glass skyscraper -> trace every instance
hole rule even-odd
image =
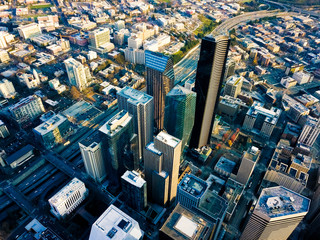
[[[165,101],[165,114],[164,127],[167,132],[171,135],[181,140],[182,140],[182,150],[189,142],[192,130],[194,123],[196,103],[196,93],[185,88],[181,86],[177,85],[167,94]]]
[[[190,142],[190,147],[195,148],[199,148],[208,144],[210,138],[216,110],[219,102],[219,96],[224,75],[226,62],[230,40],[227,36],[222,35],[218,36],[207,36],[202,39],[200,54],[200,58],[198,62],[195,85],[195,90],[197,94],[196,108],[195,121]]]
[[[173,62],[171,58],[160,53],[153,52],[149,51],[145,51],[146,80],[147,84],[147,94],[148,94],[154,97],[154,115],[155,127],[158,132],[163,129],[165,100],[165,97],[173,87],[174,83],[174,75]]]

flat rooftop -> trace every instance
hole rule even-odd
[[[108,239],[117,240],[124,240],[128,239],[133,240],[138,240],[143,237],[143,233],[140,229],[138,222],[113,205],[110,205],[108,209],[100,216],[92,226],[90,235],[89,240],[110,240]]]
[[[196,96],[196,93],[186,88],[179,85],[177,85],[165,96],[169,96],[184,95],[191,94],[195,96]]]
[[[232,173],[233,170],[236,164],[236,163],[222,156],[217,163],[215,167],[216,168],[222,169],[224,171],[230,173]]]
[[[146,145],[146,149],[154,153],[155,154],[159,155],[160,157],[163,153],[162,152],[155,148],[154,143],[155,142],[150,142],[150,143]]]
[[[193,240],[208,239],[212,232],[215,227],[215,224],[205,219],[201,214],[193,212],[182,206],[178,204],[168,218],[161,228],[160,231],[166,235],[176,240]],[[161,234],[160,237],[161,240]]]
[[[53,131],[55,129],[64,122],[68,119],[60,114],[58,114],[50,118],[46,121],[35,128],[34,127],[34,131],[40,134],[40,135],[44,135],[48,133],[49,132]]]
[[[141,188],[146,182],[140,175],[140,174],[134,171],[129,171],[127,170],[122,176],[121,178],[131,184],[139,188]]]
[[[145,104],[149,102],[153,99],[153,97],[145,93],[127,86],[126,86],[117,93],[119,95],[126,98],[132,103],[136,105],[140,103],[143,104]]]
[[[262,190],[256,206],[254,211],[257,211],[262,213],[270,218],[275,218],[304,213],[306,214],[308,212],[310,203],[310,199],[307,198],[301,195],[282,186],[278,186],[276,187],[266,188]]]
[[[159,141],[160,141],[174,148],[178,146],[177,145],[181,142],[181,140],[177,138],[172,136],[164,131],[160,132],[155,138],[156,139]]]
[[[206,190],[208,186],[208,185],[206,182],[199,178],[193,175],[189,174],[187,174],[181,181],[179,184],[179,188],[184,191],[198,198],[199,198],[203,195]]]
[[[132,118],[128,113],[127,111],[123,110],[116,114],[108,121],[101,127],[100,127],[99,131],[111,137],[118,133],[121,130],[126,126],[127,126],[132,119]]]
[[[218,195],[218,194],[211,191],[207,191],[203,196],[200,201],[198,209],[216,220],[219,219],[223,220],[224,217],[227,211],[228,203],[227,201]]]

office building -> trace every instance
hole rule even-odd
[[[252,105],[249,109],[247,113],[243,124],[243,128],[246,130],[265,138],[269,138],[271,136],[272,132],[278,121],[281,113],[282,112],[280,109],[273,107],[269,110],[269,109],[264,108],[264,104],[256,101]]]
[[[147,84],[147,94],[148,94],[154,97],[154,116],[155,126],[157,133],[163,129],[164,115],[165,101],[165,97],[173,87],[174,79],[173,60],[169,57],[159,53],[149,51],[145,51],[146,80]]]
[[[121,90],[117,92],[118,106],[120,110],[126,110],[132,115],[134,128],[134,132],[137,134],[139,147],[139,158],[142,158],[143,154],[143,150],[148,143],[152,141],[153,137],[153,128],[154,124],[153,117],[154,106],[153,97],[147,94],[126,86]]]
[[[320,119],[309,117],[306,123],[303,127],[302,131],[299,137],[298,142],[307,146],[312,147],[317,139],[320,133]]]
[[[223,77],[228,78],[231,76],[235,74],[235,72],[236,64],[234,60],[230,59],[228,59],[226,63],[225,74],[224,74],[225,76]]]
[[[62,39],[59,39],[56,43],[57,45],[61,47],[62,51],[66,52],[70,50],[70,44],[69,40],[61,38]]]
[[[117,240],[142,240],[144,233],[140,228],[139,223],[135,220],[113,205],[110,205],[106,211],[93,223],[90,234],[89,240],[108,240],[112,239]]]
[[[208,220],[202,215],[200,213],[196,213],[190,210],[179,204],[178,204],[167,219],[161,228],[159,234],[159,239],[166,240],[212,240],[213,232],[216,227],[214,223]]]
[[[37,36],[41,34],[41,30],[38,24],[36,23],[31,23],[29,24],[20,26],[17,28],[20,36],[21,37],[25,40],[29,39],[29,38]]]
[[[6,126],[2,120],[0,120],[0,136],[1,138],[5,138],[9,136],[10,134]]]
[[[51,197],[48,201],[51,207],[51,213],[57,217],[58,218],[62,218],[71,213],[88,195],[88,191],[86,188],[84,183],[78,179],[74,177],[71,181],[52,197]]]
[[[192,130],[194,124],[194,120],[196,104],[196,93],[189,90],[181,86],[178,85],[172,89],[167,95],[165,101],[165,112],[164,129],[171,135],[179,139],[181,139],[182,143],[181,149],[183,150],[185,146],[189,144],[190,139]]]
[[[136,166],[138,161],[137,150],[137,137],[133,130],[133,121],[131,116],[125,110],[121,110],[121,111],[117,113],[109,120],[99,129],[102,142],[102,147],[105,154],[107,173],[111,179],[114,183],[118,183],[120,177],[124,174],[126,170],[132,170]]]
[[[7,48],[12,41],[13,43],[15,35],[11,34],[6,31],[0,31],[0,48],[3,49]]]
[[[89,136],[89,137],[79,142],[79,146],[80,148],[81,154],[87,174],[97,182],[101,182],[105,179],[106,175],[106,171],[105,160],[103,154],[102,147],[102,143],[100,138],[98,134],[94,134],[93,136]]]
[[[66,135],[71,132],[71,128],[70,123],[67,118],[61,115],[62,114],[57,114],[47,120],[35,128],[33,130],[35,137],[36,141],[41,144],[41,145],[47,149],[51,149],[53,147],[57,144],[63,142]]]
[[[225,117],[232,119],[235,119],[241,108],[247,108],[247,105],[241,99],[232,97],[227,95],[222,97],[221,97],[220,101],[218,105],[218,109],[217,112],[220,116]]]
[[[287,114],[287,115],[290,119],[296,123],[299,123],[299,125],[303,126],[305,122],[304,121],[302,125],[301,123],[301,119],[306,116],[309,115],[310,111],[307,107],[302,104],[289,96],[286,94],[284,94],[282,98],[282,105]]]
[[[90,44],[89,45],[89,49],[96,51],[101,54],[106,53],[114,49],[114,44],[110,43],[110,30],[107,28],[99,28],[95,30],[94,30],[89,33],[89,40]]]
[[[241,91],[243,80],[244,82],[244,77],[235,75],[232,76],[228,78],[224,87],[224,96],[228,95],[235,98],[238,96]]]
[[[123,176],[122,174],[121,180],[122,186],[122,192],[128,205],[134,209],[140,211],[144,210],[147,206],[147,187],[146,182],[140,175],[140,174],[134,171],[126,171]]]
[[[8,52],[5,50],[0,50],[0,61],[1,63],[5,63],[9,61],[10,59]]]
[[[19,123],[20,123],[33,120],[40,115],[45,111],[41,98],[35,95],[30,96],[22,99],[17,103],[9,107],[9,110],[14,119]]]
[[[188,174],[184,176],[184,177],[180,182],[178,186],[177,191],[176,203],[178,203],[183,206],[191,210],[198,207],[201,199],[205,192],[207,191],[208,185],[205,181],[191,174]]]
[[[310,201],[309,199],[286,188],[281,186],[280,186],[263,189],[252,214],[239,240],[275,240],[273,239],[282,240],[286,240],[291,234],[307,213],[308,213]]]
[[[0,95],[1,93],[2,97],[7,98],[11,98],[15,96],[16,94],[15,88],[14,87],[11,81],[10,81],[6,79],[2,79],[0,82]]]
[[[202,39],[200,54],[200,58],[198,62],[195,85],[195,91],[197,94],[195,120],[190,143],[190,147],[197,148],[207,145],[210,139],[215,115],[219,101],[219,94],[221,90],[221,85],[224,77],[225,67],[230,41],[228,37],[223,35],[221,36],[212,37],[208,36]]]
[[[87,87],[88,81],[89,80],[91,79],[91,75],[88,67],[83,65],[79,62],[73,58],[70,58],[64,61],[64,62],[67,72],[70,85],[76,86],[80,91],[84,90]]]
[[[252,174],[258,160],[259,160],[261,152],[257,147],[251,146],[248,150],[244,152],[242,157],[240,165],[236,178],[237,181],[244,185],[246,185],[248,181]]]
[[[147,181],[148,191],[149,196],[151,195],[152,200],[157,203],[162,205],[166,205],[168,201],[172,202],[176,196],[177,191],[178,179],[181,151],[181,141],[174,137],[163,131],[154,138],[154,142],[149,143],[146,147],[144,153],[145,176]],[[157,191],[152,191],[152,189],[157,189]]]

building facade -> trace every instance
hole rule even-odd
[[[91,78],[91,75],[88,67],[86,66],[85,66],[76,60],[72,58],[70,58],[64,61],[64,62],[67,72],[70,85],[76,86],[80,91],[84,90],[87,86],[88,80],[92,79]]]
[[[227,36],[219,36],[215,37],[204,37],[201,44],[200,57],[197,69],[195,85],[195,91],[197,95],[195,121],[190,143],[190,147],[195,148],[199,148],[208,144],[211,135],[213,122],[215,118],[215,114],[219,101],[219,94],[221,90],[221,85],[224,77],[225,67],[230,41]]]
[[[1,92],[2,97],[7,98],[11,98],[15,96],[16,94],[16,92],[14,87],[11,81],[6,80],[8,79],[4,79],[0,81],[0,94]]]
[[[313,146],[318,137],[320,133],[320,119],[309,117],[306,123],[303,127],[302,131],[297,142],[303,144],[309,147]]]
[[[36,23],[29,23],[31,24],[23,25],[18,27],[18,31],[20,36],[21,37],[25,40],[29,39],[30,38],[41,34],[41,30],[38,24]]]

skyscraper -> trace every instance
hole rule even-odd
[[[79,142],[79,145],[83,161],[84,161],[85,168],[88,175],[94,179],[95,181],[100,182],[106,177],[106,170],[105,163],[103,155],[102,146],[101,140],[98,134],[89,137]]]
[[[105,154],[107,172],[109,175],[111,180],[117,182],[122,174],[127,170],[132,170],[134,165],[137,160],[136,151],[136,146],[137,136],[133,132],[133,123],[132,118],[126,110],[122,110],[114,116],[102,126],[99,130],[101,134],[103,151]]]
[[[133,119],[134,131],[137,135],[138,139],[139,154],[139,158],[142,158],[143,154],[143,149],[148,143],[152,141],[153,137],[153,128],[154,124],[153,117],[154,106],[153,101],[153,97],[147,94],[134,89],[129,87],[124,87],[121,91],[117,92],[118,106],[120,110],[126,110],[131,114]]]
[[[87,85],[87,81],[92,78],[91,77],[90,72],[88,67],[83,65],[79,62],[73,58],[70,58],[64,61],[67,72],[70,85],[76,86],[81,91],[85,89]]]
[[[258,200],[254,210],[239,240],[275,240],[273,239],[282,240],[286,240],[308,212],[310,201],[309,199],[282,186],[277,186],[263,189]]]
[[[122,187],[122,192],[125,197],[126,195],[126,201],[128,205],[137,210],[140,211],[147,207],[147,190],[146,181],[140,176],[138,172],[132,171],[127,171],[122,175],[121,179]]]
[[[164,205],[168,202],[171,202],[176,196],[177,190],[179,169],[181,152],[181,141],[174,137],[163,131],[154,138],[154,143],[152,142],[146,146],[144,154],[145,174],[148,186],[152,186],[152,190],[156,195],[153,195],[153,200],[157,201],[162,198],[165,201],[161,204]],[[157,196],[158,192],[160,196]],[[166,201],[166,195],[168,199]],[[157,182],[159,184],[154,184]]]
[[[210,139],[213,122],[215,118],[215,114],[219,101],[219,96],[221,89],[221,85],[224,77],[225,67],[230,41],[228,37],[223,35],[214,37],[208,36],[202,39],[200,54],[200,58],[198,62],[195,85],[195,90],[197,94],[195,122],[190,143],[190,147],[197,148],[207,145]]]
[[[177,85],[167,94],[165,102],[165,114],[164,127],[167,132],[171,135],[179,139],[181,139],[182,143],[182,151],[189,142],[192,130],[194,124],[194,120],[196,104],[196,93],[189,90],[181,86]]]
[[[317,139],[320,133],[320,119],[309,117],[308,120],[304,126],[300,135],[299,140],[298,138],[298,143],[301,143],[310,147],[313,146],[313,145]]]
[[[148,94],[154,97],[154,115],[155,127],[158,132],[162,130],[163,128],[164,117],[165,97],[173,87],[174,83],[174,77],[173,62],[171,58],[162,54],[154,52],[149,51],[145,51],[145,62],[146,70],[147,94]]]

